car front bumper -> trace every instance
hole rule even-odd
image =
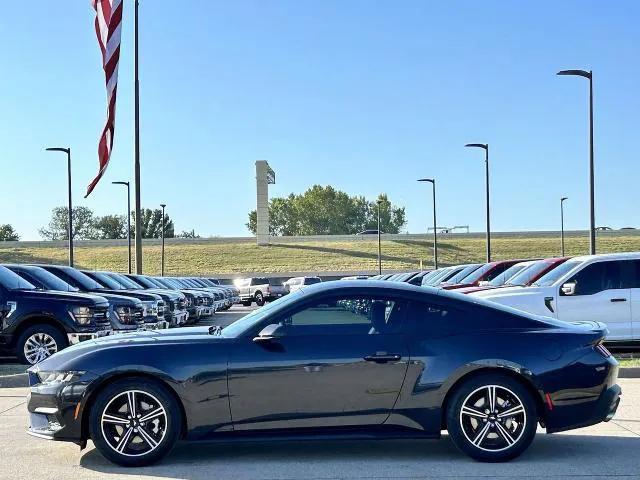
[[[111,329],[105,329],[92,332],[77,332],[67,333],[67,338],[70,345],[74,345],[84,341],[92,340],[113,334],[115,332]]]
[[[92,380],[96,378],[93,374],[87,372],[77,381],[68,384],[46,385],[40,383],[36,373],[28,372],[31,390],[27,398],[27,407],[29,418],[27,433],[35,437],[53,440],[68,441],[81,444],[83,440],[82,422],[85,398],[88,386]]]

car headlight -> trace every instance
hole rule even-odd
[[[94,313],[90,307],[84,306],[73,307],[69,313],[73,320],[80,325],[89,325],[93,319]]]
[[[38,371],[37,376],[41,384],[53,385],[56,384],[69,383],[77,380],[87,372],[84,371]]]

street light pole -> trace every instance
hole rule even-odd
[[[489,170],[489,145],[487,144],[471,143],[473,144],[466,144],[465,147],[481,148],[485,150],[485,171],[486,193],[486,259],[487,263],[491,262],[491,257],[490,212],[490,193]]]
[[[437,236],[437,232],[436,209],[436,188],[435,179],[422,178],[417,181],[422,182],[428,182],[432,184],[433,189],[433,239],[434,261],[434,268],[438,270],[438,255]]]
[[[134,142],[135,146],[134,165],[135,203],[135,229],[136,235],[135,239],[136,271],[138,275],[142,274],[143,268],[142,242],[141,227],[141,190],[140,167],[140,144],[139,85],[138,37],[138,12],[139,4],[138,0],[134,0],[135,5],[134,12]]]
[[[73,222],[72,199],[72,191],[71,168],[71,148],[53,147],[50,148],[46,148],[46,151],[64,152],[67,156],[68,178],[68,221],[69,257],[69,266],[72,267],[74,266],[73,231]]]
[[[596,255],[596,238],[595,215],[595,196],[594,192],[595,188],[594,173],[594,148],[593,101],[593,72],[582,70],[564,70],[557,73],[557,75],[564,76],[580,76],[589,79],[589,110],[590,132],[590,150],[589,173],[590,217],[590,255]]]
[[[381,202],[382,201],[378,200],[377,205],[378,209],[377,214],[377,222],[378,244],[378,274],[380,275],[382,274],[381,253],[381,217],[380,212],[381,206]]]
[[[131,233],[131,218],[130,195],[130,183],[123,181],[116,181],[111,184],[121,185],[125,185],[127,189],[127,228],[128,250],[128,273],[131,274],[132,272],[132,256]]]
[[[161,204],[162,210],[162,220],[161,224],[162,226],[161,236],[162,240],[161,255],[161,276],[164,276],[165,268],[165,210],[166,204]]]
[[[567,197],[562,197],[560,201],[561,219],[561,256],[564,257],[565,255],[565,249],[564,228],[564,210],[563,203],[569,198]]]

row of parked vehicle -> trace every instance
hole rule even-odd
[[[81,270],[66,266],[54,265],[7,265],[0,265],[0,349],[14,353],[22,363],[35,364],[69,345],[113,334],[145,329],[163,329],[192,324],[240,302],[239,290],[233,286],[221,285],[216,278],[169,277],[156,277],[144,275],[127,275],[113,272]]]
[[[478,264],[469,264],[454,266],[428,271],[381,275],[371,278],[403,282],[455,291],[471,295],[533,314],[548,316],[567,322],[594,321],[605,323],[609,331],[607,343],[619,346],[635,346],[640,340],[640,252],[527,260],[512,260]]]

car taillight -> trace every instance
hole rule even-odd
[[[602,343],[599,343],[593,347],[599,353],[605,358],[607,358],[611,357],[611,353],[608,350]]]

